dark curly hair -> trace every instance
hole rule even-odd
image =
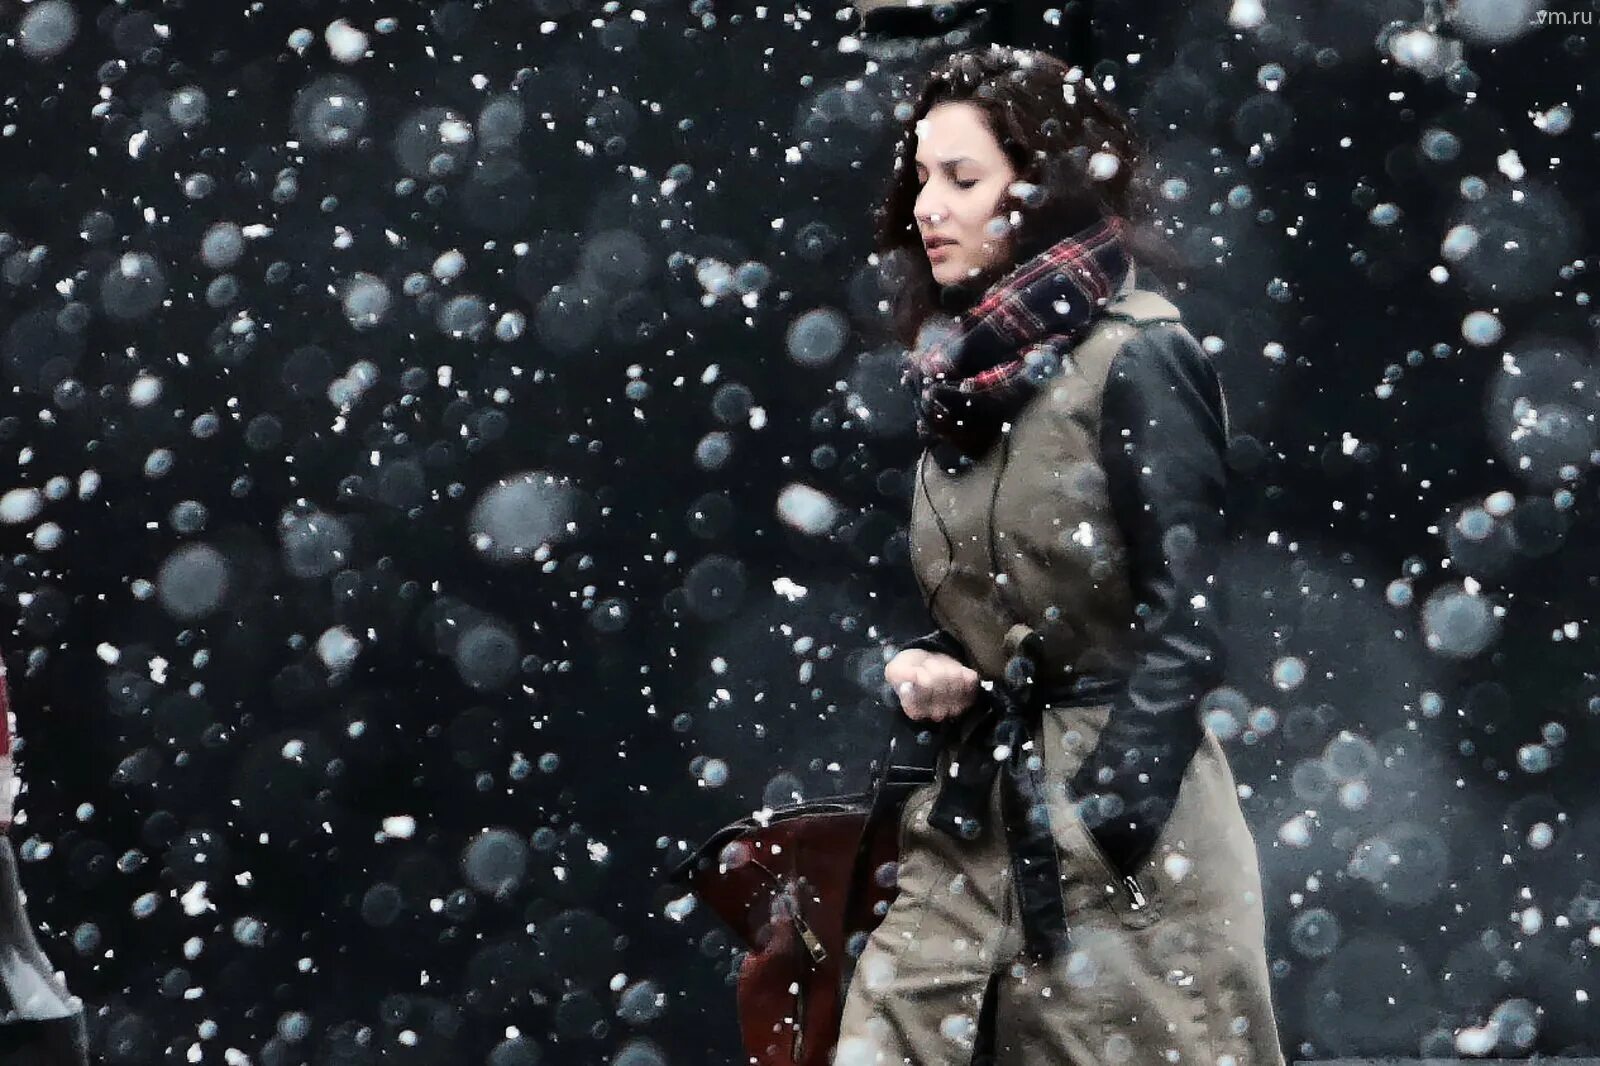
[[[1170,255],[1144,226],[1150,199],[1139,174],[1146,158],[1127,118],[1081,71],[1046,53],[994,45],[950,54],[926,78],[897,145],[889,190],[874,214],[877,252],[894,297],[891,302],[894,335],[906,347],[914,344],[919,328],[934,310],[968,307],[991,283],[1017,265],[1066,236],[1113,215],[1127,222],[1129,256],[1171,262]],[[916,126],[935,105],[956,102],[975,104],[1019,177],[1001,200],[996,214],[1009,220],[1016,211],[1022,220],[1010,232],[1009,253],[981,276],[944,288],[935,281],[914,216],[918,187],[915,174]],[[1089,175],[1092,156],[1107,151],[1118,160],[1115,172],[1098,180]]]

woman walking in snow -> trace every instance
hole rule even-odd
[[[1124,118],[1080,72],[1045,54],[997,47],[951,55],[929,77],[906,124],[887,198],[878,215],[878,245],[897,287],[894,311],[925,448],[916,466],[910,522],[911,561],[936,629],[895,656],[885,669],[907,715],[943,729],[935,781],[913,793],[902,812],[898,897],[858,957],[845,1004],[835,1066],[966,1064],[992,1053],[995,1063],[1282,1065],[1269,989],[1259,864],[1223,751],[1198,712],[1203,696],[1221,683],[1226,409],[1217,374],[1170,301],[1138,286],[1130,255],[1140,152]]]

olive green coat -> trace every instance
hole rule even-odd
[[[997,787],[982,837],[961,843],[928,825],[935,785],[914,792],[901,815],[900,894],[859,958],[849,989],[834,1066],[968,1065],[990,977],[996,978],[996,1064],[1283,1066],[1268,979],[1262,892],[1256,851],[1223,750],[1209,730],[1188,768],[1173,812],[1138,878],[1146,899],[1136,904],[1067,798],[1065,785],[1094,744],[1111,709],[1106,705],[1045,708],[1040,741],[1073,948],[1051,963],[1024,955]],[[1044,637],[1044,670],[1125,670],[1135,652],[1132,597],[1098,455],[1100,397],[1109,367],[1122,344],[1148,322],[1179,322],[1177,308],[1155,293],[1135,290],[1132,274],[1106,314],[1072,351],[1068,372],[1052,379],[1021,409],[1013,425],[1010,461],[1001,463],[998,447],[960,476],[949,476],[925,453],[918,468],[910,526],[911,557],[923,594],[944,582],[931,609],[938,624],[960,639],[981,676],[997,679],[1007,658],[1003,642],[1015,610]],[[996,553],[1007,580],[1005,604],[999,602],[990,554],[990,500]]]

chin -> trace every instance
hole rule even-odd
[[[964,265],[947,262],[931,265],[931,270],[934,280],[941,285],[950,285],[965,280],[968,274]]]

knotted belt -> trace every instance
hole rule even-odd
[[[1024,945],[1034,957],[1046,961],[1066,952],[1069,932],[1061,890],[1062,879],[1045,791],[1042,751],[1034,742],[1044,707],[1103,702],[1125,684],[1125,678],[1108,675],[1079,674],[1063,682],[1046,686],[1035,683],[1041,640],[1033,629],[1020,623],[1007,632],[1006,649],[1011,653],[1001,681],[980,693],[977,719],[952,754],[951,772],[942,777],[928,823],[958,840],[970,841],[982,834],[996,777],[1001,776],[1001,810],[1020,907]]]

